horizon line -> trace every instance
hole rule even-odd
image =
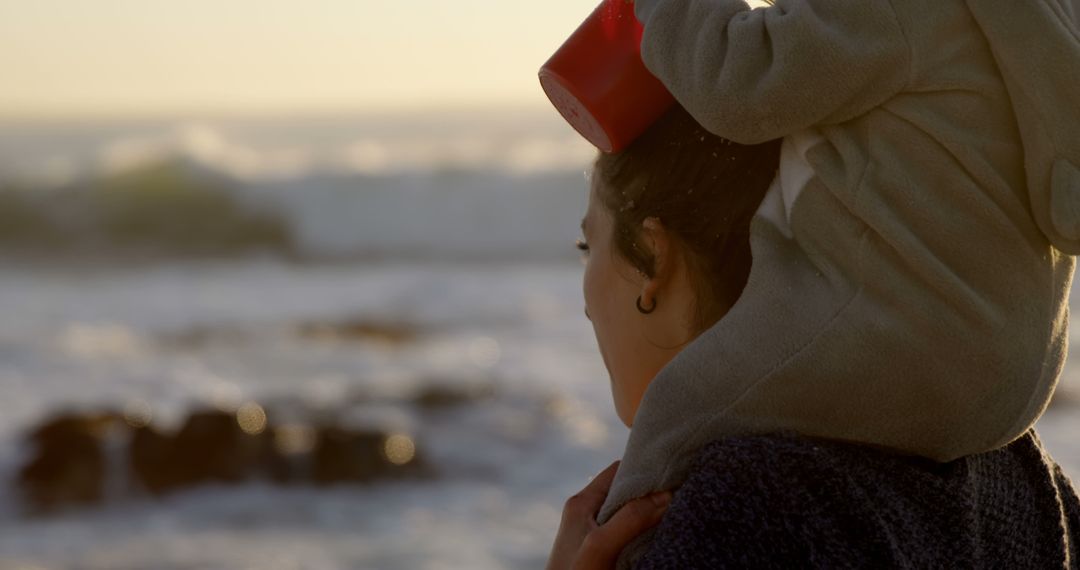
[[[220,119],[263,120],[366,118],[403,118],[414,116],[466,115],[476,113],[510,114],[523,112],[540,114],[546,110],[558,118],[558,111],[545,101],[538,102],[482,101],[458,102],[424,105],[389,105],[381,104],[360,106],[322,107],[263,107],[247,108],[228,106],[198,106],[156,109],[151,108],[122,110],[118,109],[26,109],[22,110],[0,109],[0,123],[73,123],[122,122],[204,120]]]

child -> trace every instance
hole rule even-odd
[[[712,439],[741,433],[792,430],[808,435],[861,442],[945,461],[1006,445],[1032,426],[1049,401],[1066,357],[1069,292],[1080,238],[1080,38],[1070,0],[777,0],[774,6],[752,9],[743,0],[636,0],[635,13],[644,26],[642,60],[705,129],[745,145],[785,136],[780,173],[751,226],[753,268],[742,297],[727,315],[682,351],[652,382],[639,409],[619,472],[598,520],[604,523],[627,499],[679,485],[697,449]]]

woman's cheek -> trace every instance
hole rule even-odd
[[[599,339],[599,327],[603,314],[596,294],[598,289],[596,281],[595,268],[591,259],[587,259],[583,276],[582,290],[586,316],[590,321]]]
[[[608,284],[603,280],[605,267],[601,266],[602,261],[590,256],[587,260],[583,280],[583,294],[586,310],[596,338],[599,350],[610,373],[612,369],[611,353],[613,340],[612,334],[618,328],[612,320],[608,296],[611,292],[606,290]]]

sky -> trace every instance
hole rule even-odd
[[[537,79],[537,70],[599,2],[584,0],[546,0],[534,3],[511,0],[0,0],[0,116],[126,116],[192,112],[247,113],[327,112],[498,106],[541,108],[548,104]]]

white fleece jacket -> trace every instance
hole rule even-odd
[[[775,6],[751,10],[743,0],[637,0],[635,12],[644,25],[643,62],[704,127],[735,142],[754,143],[785,136],[785,158],[803,157],[811,169],[785,168],[750,229],[754,264],[743,296],[725,317],[683,350],[652,382],[637,413],[620,469],[598,520],[603,523],[628,499],[680,484],[690,459],[704,443],[728,435],[791,430],[811,436],[857,441],[945,461],[1003,446],[1026,432],[1046,407],[1063,365],[1068,345],[1068,299],[1080,237],[1080,44],[1073,0],[778,0]]]

